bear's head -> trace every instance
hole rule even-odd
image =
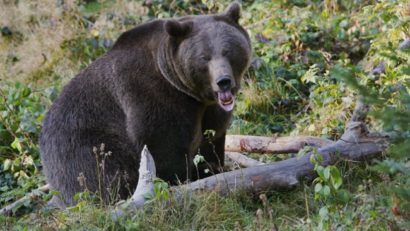
[[[159,62],[159,67],[162,73],[175,87],[199,101],[208,104],[218,103],[225,111],[230,111],[233,109],[236,95],[240,86],[241,79],[249,65],[251,54],[251,47],[249,37],[245,30],[238,23],[240,12],[240,7],[238,3],[233,3],[221,14],[205,16],[191,16],[185,17],[175,20],[167,20],[164,24],[166,35],[162,43],[158,58]]]

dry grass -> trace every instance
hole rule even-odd
[[[71,60],[69,52],[61,47],[64,42],[79,37],[77,36],[88,37],[94,36],[90,33],[97,31],[99,35],[115,40],[119,34],[127,29],[123,22],[124,18],[128,16],[133,16],[138,17],[145,14],[139,2],[135,1],[127,1],[123,0],[117,1],[113,4],[103,4],[104,8],[92,22],[88,20],[77,1],[70,0],[63,3],[53,0],[35,1],[0,1],[0,28],[7,28],[12,32],[11,36],[0,36],[0,79],[5,80],[15,80],[27,82],[49,83],[53,76],[66,81],[71,78],[79,71],[80,67],[78,60]]]
[[[1,53],[0,54],[0,70],[2,70],[1,76],[5,79],[24,80],[32,73],[37,71],[38,69],[49,68],[50,64],[55,65],[54,59],[60,60],[63,57],[60,45],[63,41],[73,36],[81,27],[75,22],[75,18],[69,20],[73,23],[67,23],[66,20],[76,14],[72,4],[67,4],[66,9],[56,6],[56,1],[50,0],[43,1],[33,1],[28,4],[15,4],[11,2],[1,2],[0,6],[3,10],[0,13],[0,25],[9,27],[13,34],[10,39],[2,39],[0,42]],[[16,57],[18,61],[14,62],[9,59]],[[63,73],[73,67],[67,67],[67,70],[59,70]]]

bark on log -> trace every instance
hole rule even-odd
[[[275,137],[243,136],[245,135],[227,135],[225,142],[225,151],[234,152],[241,152],[264,153],[272,153],[276,154],[289,153],[296,153],[300,150],[306,146],[309,146],[318,148],[326,146],[335,143],[329,140],[316,137],[306,136]]]

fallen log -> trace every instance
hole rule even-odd
[[[239,165],[239,166],[247,168],[245,167],[248,167],[257,166],[265,164],[266,163],[264,163],[248,157],[240,153],[236,152],[225,152],[225,157],[231,160]]]
[[[301,180],[312,180],[315,176],[314,166],[311,164],[310,159],[313,154],[321,155],[323,160],[321,164],[324,166],[333,164],[342,159],[358,161],[365,161],[380,156],[387,146],[389,138],[376,136],[369,136],[367,129],[363,122],[357,121],[365,117],[361,116],[353,116],[352,121],[348,123],[346,130],[342,137],[336,142],[323,142],[330,144],[317,149],[315,152],[310,152],[299,158],[297,157],[269,164],[265,164],[247,157],[238,153],[227,152],[227,156],[233,156],[237,160],[241,159],[245,161],[243,165],[253,166],[248,168],[222,173],[209,177],[184,185],[176,186],[171,188],[175,198],[179,198],[184,192],[192,193],[196,191],[204,191],[215,190],[222,195],[235,191],[244,191],[256,193],[271,190],[283,191],[284,190],[289,190],[299,185]],[[115,217],[121,216],[123,209],[135,209],[143,207],[145,200],[147,194],[153,194],[153,179],[155,176],[155,165],[151,155],[145,146],[141,156],[139,183],[135,192],[130,200],[122,204],[120,209],[116,209],[114,213]],[[36,191],[1,209],[0,214],[9,214],[17,206],[26,200],[38,195],[38,191]],[[367,109],[365,104],[358,104],[353,114],[361,113]],[[38,189],[43,192],[48,191],[48,184]],[[268,137],[256,137],[260,140],[268,140]],[[293,150],[298,151],[295,147]]]
[[[315,154],[321,155],[323,160],[321,165],[325,166],[334,164],[339,160],[366,161],[381,155],[387,146],[388,140],[386,137],[375,137],[369,136],[365,125],[361,122],[356,122],[352,121],[347,126],[347,128],[340,140],[331,144],[308,153],[301,157],[297,157],[269,164],[247,168],[219,174],[196,181],[189,184],[172,188],[175,192],[180,190],[187,191],[210,190],[216,190],[222,194],[225,194],[233,191],[242,190],[249,192],[259,193],[263,191],[274,190],[282,191],[291,189],[298,185],[300,181],[305,179],[312,180],[316,175],[314,170],[314,166],[310,161],[311,156]]]
[[[257,193],[265,191],[274,190],[280,191],[293,189],[303,180],[312,180],[315,176],[314,166],[310,161],[311,155],[321,155],[323,160],[321,164],[324,166],[333,164],[342,159],[357,161],[365,161],[380,156],[387,146],[389,138],[376,136],[369,136],[367,129],[363,122],[353,121],[348,123],[345,133],[337,142],[328,142],[329,145],[318,148],[317,151],[310,152],[299,158],[297,157],[269,164],[261,165],[261,162],[254,160],[251,165],[255,164],[257,166],[222,173],[209,177],[184,185],[177,186],[170,188],[177,200],[184,193],[192,193],[198,191],[207,191],[214,190],[218,192],[222,195],[236,191],[243,191]],[[117,208],[113,214],[116,217],[121,216],[124,209],[135,209],[142,208],[147,194],[153,194],[153,179],[155,176],[155,165],[151,155],[146,147],[142,152],[141,158],[139,184],[131,199]],[[33,192],[0,210],[0,214],[9,214],[13,208],[24,201],[37,195],[39,192]],[[45,192],[49,189],[47,184],[38,190]],[[228,156],[237,154],[228,152]],[[357,111],[363,112],[360,107]],[[364,117],[355,117],[356,120]],[[263,139],[268,137],[257,137]],[[251,159],[246,157],[248,162]]]
[[[388,138],[384,137],[377,137],[369,136],[365,123],[354,121],[348,123],[346,130],[341,139],[317,150],[308,153],[301,157],[297,157],[273,163],[246,168],[218,174],[185,185],[175,186],[171,188],[174,198],[177,201],[186,193],[190,194],[199,191],[215,191],[223,195],[236,191],[243,191],[257,193],[273,190],[278,191],[289,190],[294,188],[299,185],[302,180],[313,180],[316,175],[311,159],[312,155],[321,155],[323,160],[320,164],[324,166],[335,164],[338,160],[366,161],[381,155],[386,148],[388,143]],[[140,208],[143,206],[137,206],[133,205],[132,208]],[[138,194],[137,191],[134,195]]]
[[[225,142],[225,151],[232,152],[240,152],[263,153],[281,154],[290,153],[296,153],[300,150],[304,148],[305,146],[309,146],[318,148],[326,146],[335,143],[329,140],[316,137],[308,136],[300,136],[278,137],[264,137],[256,136],[234,135],[227,135]]]

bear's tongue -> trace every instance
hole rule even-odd
[[[221,107],[226,111],[228,112],[233,110],[235,99],[231,92],[231,91],[227,90],[229,91],[219,92],[218,93],[218,102]]]

